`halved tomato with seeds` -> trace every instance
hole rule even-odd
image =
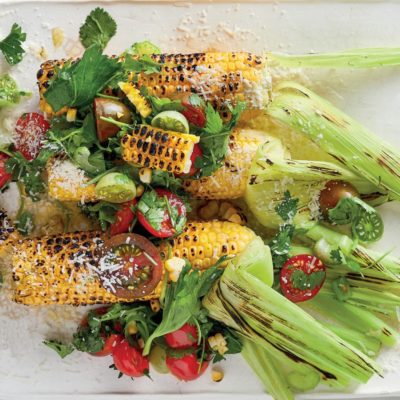
[[[118,297],[133,299],[141,298],[152,293],[162,278],[163,267],[161,258],[157,249],[149,240],[142,236],[135,234],[119,234],[105,241],[104,246],[99,250],[97,255],[98,261],[98,272],[100,280],[103,286]]]

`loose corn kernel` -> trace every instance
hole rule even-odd
[[[68,122],[74,122],[76,119],[77,113],[77,109],[73,108],[69,108],[67,112],[66,118]]]
[[[160,303],[158,299],[154,299],[150,300],[150,306],[152,310],[152,311],[156,313],[156,312],[160,311]]]
[[[61,28],[57,27],[52,29],[52,37],[53,45],[55,48],[59,48],[62,44],[64,40],[64,32]]]
[[[224,377],[224,372],[218,369],[212,369],[211,375],[214,382],[221,382]]]
[[[227,218],[228,221],[241,225],[245,225],[246,224],[246,220],[243,215],[239,213],[236,213]]]
[[[232,207],[232,204],[230,202],[226,201],[222,201],[219,206],[218,216],[221,217],[226,213],[228,209]]]
[[[173,282],[177,282],[179,278],[179,276],[186,263],[184,259],[182,258],[176,257],[172,257],[165,262],[165,269],[168,271],[169,275],[169,280]]]
[[[233,206],[230,206],[224,213],[223,212],[222,219],[227,220],[233,215],[237,213],[237,209]]]
[[[199,217],[204,220],[209,220],[214,219],[216,218],[218,214],[219,208],[218,202],[215,200],[211,200],[213,201],[210,201],[205,205],[201,207],[198,211]]]
[[[208,337],[208,342],[211,348],[215,351],[217,351],[222,357],[228,350],[227,343],[224,337],[221,333],[218,333],[213,336]]]
[[[132,322],[129,322],[128,326],[127,331],[129,335],[135,335],[138,331],[137,325],[135,321],[130,321]]]
[[[141,182],[146,184],[150,184],[152,179],[152,170],[149,168],[141,168],[139,172],[139,178]]]
[[[139,184],[136,188],[136,197],[141,197],[144,192],[144,186],[140,184],[140,186]]]

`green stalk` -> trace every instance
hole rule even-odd
[[[400,153],[390,145],[375,135],[359,123],[337,109],[330,103],[303,86],[292,82],[283,82],[276,87],[276,95],[267,109],[268,115],[307,137],[347,168],[362,176],[384,192],[388,192],[393,199],[400,199]]]
[[[398,336],[397,332],[390,326],[382,320],[367,310],[355,306],[335,299],[331,294],[320,292],[314,299],[299,304],[306,311],[319,314],[323,318],[327,318],[340,323],[347,327],[378,339],[384,344],[388,346],[393,346],[397,343]]]
[[[370,68],[388,66],[395,66],[400,64],[400,48],[368,48],[364,49],[358,49],[335,53],[296,55],[290,55],[275,53],[267,53],[266,58],[276,62],[283,67],[296,67],[319,68],[323,67],[332,68]]]

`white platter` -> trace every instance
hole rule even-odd
[[[5,2],[0,0],[0,37],[7,33],[13,22],[18,22],[28,34],[27,48],[28,54],[20,65],[10,70],[24,89],[30,90],[36,95],[15,112],[37,108],[35,74],[41,61],[35,55],[40,46],[44,47],[50,58],[62,57],[77,44],[78,29],[87,14],[97,5],[102,5],[112,14],[118,24],[118,32],[106,50],[110,53],[119,53],[133,42],[147,38],[158,44],[166,51],[198,51],[211,48],[260,52],[270,50],[294,53],[332,51],[359,47],[398,46],[400,42],[400,2],[364,2],[316,1],[230,3],[142,2]],[[32,311],[25,307],[11,304],[5,300],[0,305],[0,399],[12,398],[53,399],[80,398],[88,400],[108,398],[117,399],[133,394],[139,399],[176,399],[178,394],[198,400],[217,398],[222,400],[235,398],[246,399],[267,398],[260,383],[240,357],[232,357],[223,364],[225,379],[220,384],[213,383],[208,372],[199,380],[189,384],[179,383],[169,376],[154,376],[154,383],[144,378],[133,382],[126,378],[117,380],[115,371],[108,369],[111,359],[95,359],[78,352],[63,360],[40,343],[44,337],[57,337],[70,331],[73,324],[64,322],[60,307]],[[357,71],[325,71],[312,73],[309,85],[383,137],[400,148],[400,68],[388,68],[383,70]],[[376,378],[346,394],[327,393],[326,389],[298,397],[305,399],[334,399],[400,397],[400,351],[398,347],[383,355],[381,360],[386,372],[385,379]],[[400,218],[400,208],[396,203],[381,207],[386,224],[385,238],[378,247],[386,249],[397,246]],[[66,33],[65,45],[57,51],[53,47],[50,30],[60,26]],[[66,312],[76,315],[84,311],[68,308]],[[7,66],[0,64],[0,73],[7,72]],[[9,114],[6,123],[14,119]]]

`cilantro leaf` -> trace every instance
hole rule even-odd
[[[345,301],[349,299],[351,297],[352,293],[351,287],[349,282],[345,277],[341,277],[336,279],[332,282],[332,288],[334,292],[336,298],[340,301]]]
[[[6,74],[0,78],[0,108],[2,107],[11,106],[19,103],[22,96],[29,96],[30,93],[19,90],[16,82],[10,75]]]
[[[157,187],[159,186],[168,188],[169,189],[174,192],[175,192],[179,191],[182,187],[182,181],[181,179],[174,176],[174,174],[159,170],[153,170],[152,174],[152,178],[151,182],[152,186]]]
[[[297,205],[299,200],[296,198],[292,198],[289,191],[285,191],[284,196],[284,198],[281,203],[276,206],[275,209],[276,213],[281,217],[284,222],[288,222],[292,221],[294,217],[297,212]]]
[[[25,52],[21,45],[26,39],[26,33],[22,32],[22,28],[18,24],[14,23],[8,36],[1,41],[0,42],[0,50],[3,54],[8,64],[13,65],[18,64],[22,59]]]
[[[80,28],[79,33],[81,42],[85,48],[87,48],[94,44],[95,44],[104,49],[108,43],[111,38],[116,34],[117,27],[116,23],[109,13],[104,10],[104,9],[97,7],[88,15],[86,19],[84,24]]]
[[[312,290],[322,284],[325,278],[325,271],[322,270],[314,272],[310,274],[306,274],[303,270],[297,269],[292,272],[290,278],[293,288],[298,289],[303,291],[306,290]]]
[[[84,213],[89,217],[99,222],[101,227],[103,231],[106,231],[109,225],[115,222],[116,217],[115,214],[121,208],[118,204],[106,202],[107,201],[101,201],[95,204],[91,203],[81,204],[79,206]]]
[[[165,213],[167,210],[164,198],[158,196],[154,190],[152,190],[144,193],[140,199],[139,203],[137,204],[137,208],[143,215],[147,221],[155,230],[160,231],[162,222],[164,221]]]
[[[32,231],[34,227],[33,218],[33,214],[28,211],[25,211],[20,214],[15,222],[15,225],[17,229],[21,234],[25,236],[30,234]]]
[[[153,60],[150,56],[145,54],[140,56],[139,58],[135,58],[127,57],[123,63],[123,66],[125,70],[131,73],[140,73],[142,72],[146,74],[160,73],[162,65]]]
[[[220,262],[205,271],[201,272],[197,269],[192,269],[191,265],[187,263],[181,272],[178,281],[169,283],[166,289],[162,320],[145,344],[144,354],[148,353],[150,349],[152,341],[157,338],[176,330],[183,326],[188,321],[196,320],[201,310],[201,303],[200,299],[207,293],[215,282],[223,274],[223,269],[219,268]]]
[[[70,344],[64,344],[58,341],[50,340],[46,340],[42,343],[57,352],[60,357],[64,358],[73,352],[74,350],[73,346]]]
[[[167,98],[160,98],[153,96],[149,95],[145,97],[150,101],[153,112],[151,113],[154,115],[158,114],[163,111],[182,111],[184,108],[180,100],[171,100]]]
[[[19,152],[12,153],[10,158],[6,162],[6,169],[8,173],[12,174],[13,181],[20,182],[24,184],[28,196],[34,201],[38,201],[41,193],[43,193],[47,187],[42,175],[48,160],[52,157],[53,153],[51,150],[43,148],[40,152],[37,158],[31,161],[26,160],[24,156]]]
[[[357,261],[347,258],[339,246],[338,248],[331,251],[330,253],[330,257],[335,265],[344,265],[348,267],[351,270],[355,272],[361,272],[361,266]]]
[[[50,104],[54,111],[58,111],[65,106],[81,108],[91,104],[96,94],[104,89],[123,76],[123,71],[121,63],[102,54],[101,49],[98,45],[91,45],[85,52],[81,60],[76,63],[67,63],[63,68],[59,70],[57,76],[50,82],[50,86],[44,94],[46,101]]]
[[[106,168],[103,151],[98,151],[92,154],[87,147],[81,146],[76,149],[73,155],[73,159],[79,167],[89,174],[95,175],[105,172]]]

